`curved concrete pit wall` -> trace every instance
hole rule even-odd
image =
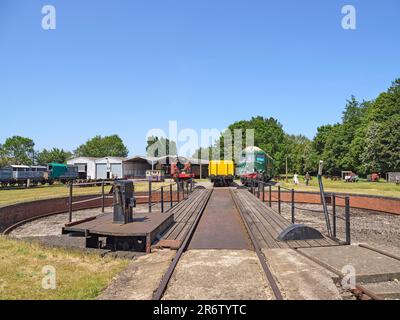
[[[354,208],[370,210],[387,213],[400,215],[400,198],[389,197],[369,195],[360,195],[352,194],[336,193],[336,195],[342,197],[349,196],[350,200],[350,206]],[[321,204],[320,194],[317,192],[295,191],[295,203],[314,204]],[[286,191],[281,191],[281,198],[282,202],[291,202],[291,193]],[[272,202],[277,202],[278,195],[278,191],[272,191]],[[344,206],[344,199],[336,197],[336,204],[339,206]],[[268,202],[269,194],[267,190],[265,192],[265,201]],[[260,199],[262,196],[260,194]]]
[[[69,197],[63,197],[61,198],[56,198],[40,200],[29,202],[24,202],[2,207],[0,207],[0,233],[2,232],[11,226],[22,221],[47,215],[64,213],[69,211]],[[102,206],[102,199],[96,199],[88,202],[73,204],[73,211],[88,209],[98,208]],[[73,196],[73,202],[76,202],[98,197],[100,196],[98,195],[91,195]],[[139,192],[135,194],[139,197],[136,203],[141,204],[148,203],[148,198],[141,198],[149,194],[145,192]],[[152,202],[159,202],[161,198],[160,193],[152,193]],[[112,206],[113,202],[112,198],[105,198],[105,206],[108,207]],[[164,201],[169,201],[169,193],[165,192],[164,197]],[[177,201],[177,196],[175,192],[173,195],[173,201]]]

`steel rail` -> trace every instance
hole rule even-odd
[[[239,213],[247,231],[256,253],[258,257],[264,272],[270,285],[276,300],[283,300],[283,296],[271,271],[267,264],[264,256],[258,242],[255,237],[238,204],[234,196],[232,189],[230,191],[232,198]]]
[[[184,240],[182,244],[178,250],[171,264],[164,275],[159,286],[153,295],[152,300],[161,300],[161,299],[167,288],[169,282],[177,265],[181,258],[184,251],[186,251],[188,245],[196,229],[199,222],[208,203],[210,198],[213,191],[211,190],[208,195],[204,203],[201,208],[199,213]]]
[[[358,246],[364,248],[381,254],[396,260],[400,261],[400,256],[395,255],[386,251],[376,248],[373,247],[366,244],[358,244]]]

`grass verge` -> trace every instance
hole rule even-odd
[[[77,250],[44,247],[34,242],[27,242],[8,238],[0,235],[0,300],[18,300],[22,299],[33,300],[84,300],[96,298],[100,293],[111,281],[114,276],[121,271],[130,261],[120,259],[104,258],[94,254],[81,252]],[[55,268],[56,289],[46,289],[42,288],[42,282],[45,275],[42,271],[47,265]]]

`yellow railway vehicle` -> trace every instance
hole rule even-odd
[[[234,162],[229,160],[211,160],[209,164],[209,175],[211,182],[213,182],[215,187],[216,186],[228,186],[232,184],[234,179],[234,173],[235,171]]]

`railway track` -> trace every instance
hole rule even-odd
[[[255,252],[265,274],[268,284],[272,291],[276,300],[283,300],[282,294],[268,266],[257,241],[235,201],[234,195],[229,187],[224,189],[215,189],[210,193],[201,210],[170,265],[153,295],[153,300],[161,300],[167,289],[170,281],[183,255],[187,250],[194,249],[249,249]]]
[[[175,270],[181,259],[184,252],[193,249],[247,249],[255,252],[258,258],[267,279],[270,288],[271,288],[276,299],[282,299],[282,295],[261,250],[260,245],[243,215],[239,201],[236,197],[232,189],[213,189],[208,195],[200,208],[199,213],[187,234],[183,239],[182,244],[176,254],[170,266],[153,296],[153,300],[160,300],[163,296],[168,287],[169,282]],[[382,299],[377,293],[361,285],[357,285],[355,289],[352,290],[354,295],[361,300],[369,299],[376,300]],[[7,229],[3,234],[7,234],[17,227],[25,223],[48,216],[65,212],[63,209],[62,212],[52,212],[18,222]],[[329,266],[301,252],[301,250],[294,249],[295,251],[337,275],[339,279],[342,279],[343,275]],[[394,255],[365,245],[359,246],[400,261],[400,257]]]

